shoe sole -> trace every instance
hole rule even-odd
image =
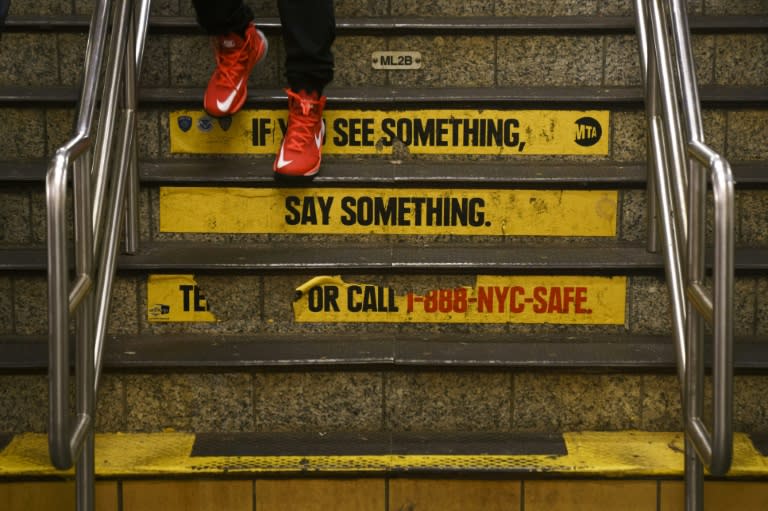
[[[273,173],[275,178],[281,180],[310,180],[316,176],[319,171],[320,163],[319,161],[317,167],[303,174],[291,174],[281,173],[280,171],[273,169]]]

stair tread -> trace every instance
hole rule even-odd
[[[396,163],[383,159],[348,159],[328,157],[323,160],[323,171],[311,181],[313,187],[332,186],[421,186],[446,185],[490,188],[512,186],[521,187],[600,188],[606,187],[625,188],[642,188],[646,186],[647,166],[642,162],[548,162],[544,161],[514,162],[497,160],[460,162],[450,161],[410,160]],[[271,187],[284,185],[274,179],[271,157],[257,158],[250,156],[219,158],[206,156],[190,159],[146,159],[139,162],[140,181],[145,184],[260,186]],[[43,182],[49,164],[48,160],[0,160],[0,182]],[[768,186],[768,161],[731,162],[737,189]]]
[[[442,16],[426,17],[422,16],[340,17],[336,20],[337,33],[343,34],[360,32],[377,33],[443,32],[482,33],[576,32],[599,33],[607,32],[634,33],[634,18],[629,16],[562,15],[550,16],[476,16]],[[84,31],[88,29],[91,16],[81,15],[9,15],[4,26],[9,31]],[[695,33],[706,33],[726,31],[765,30],[768,25],[768,16],[721,15],[690,15],[689,20],[690,29]],[[151,16],[150,21],[150,30],[160,32],[201,32],[193,16]],[[279,17],[258,17],[255,20],[260,29],[272,33],[280,30]]]
[[[486,246],[476,243],[450,243],[427,245],[412,245],[398,242],[350,243],[336,243],[330,247],[316,243],[299,240],[288,242],[272,242],[268,244],[218,245],[202,242],[178,241],[144,242],[136,255],[119,255],[117,270],[157,271],[293,271],[298,269],[315,272],[374,271],[449,273],[475,272],[531,274],[582,272],[603,274],[614,272],[660,271],[664,268],[661,255],[647,252],[642,246],[611,242],[581,246],[577,241],[564,246],[555,244],[538,246]],[[43,271],[46,267],[46,253],[44,248],[8,248],[0,249],[0,271]],[[737,271],[761,271],[768,268],[768,247],[740,247],[735,250],[735,267]]]
[[[454,367],[479,368],[483,367],[566,370],[651,370],[672,371],[676,365],[673,341],[669,336],[631,333],[613,334],[592,333],[587,336],[567,332],[560,334],[532,334],[510,341],[509,335],[484,334],[482,339],[468,341],[459,334],[391,334],[373,333],[352,335],[338,332],[333,334],[281,334],[257,333],[245,335],[173,334],[109,335],[105,346],[104,365],[110,370],[161,369],[225,369],[297,367]],[[0,335],[0,370],[46,370],[48,362],[48,340],[42,336]],[[734,340],[734,368],[739,371],[768,370],[768,337],[762,336],[737,336]]]
[[[311,474],[315,477],[338,475],[370,476],[436,474],[489,475],[511,474],[528,477],[576,476],[621,478],[664,477],[682,477],[684,436],[681,432],[617,431],[587,431],[544,433],[486,433],[464,432],[432,433],[389,432],[225,433],[185,433],[168,431],[160,433],[105,433],[96,435],[95,475],[101,478],[169,476],[202,477],[220,476],[277,475],[281,477]],[[0,477],[35,477],[60,479],[63,473],[52,466],[48,457],[47,435],[40,433],[16,434],[0,455]],[[727,479],[766,478],[768,463],[747,432],[734,434],[734,460]],[[293,455],[273,454],[275,445],[288,447]]]
[[[534,108],[544,106],[561,105],[601,107],[612,106],[630,106],[641,109],[643,101],[642,88],[629,86],[551,86],[517,87],[442,87],[438,88],[354,87],[344,88],[331,86],[326,91],[329,109],[355,105],[399,107],[415,106],[424,107],[454,107],[458,104],[499,108],[516,107]],[[32,86],[2,85],[0,89],[0,103],[74,103],[79,98],[79,89],[69,86]],[[753,105],[763,108],[768,100],[768,86],[739,86],[701,85],[699,97],[703,105]],[[142,87],[138,89],[139,101],[144,104],[169,106],[189,104],[199,108],[205,87]],[[261,108],[285,108],[285,93],[280,89],[249,88],[245,109],[257,105]]]

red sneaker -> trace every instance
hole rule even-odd
[[[289,115],[287,129],[279,152],[273,166],[274,172],[280,175],[291,177],[313,176],[318,172],[321,160],[321,150],[325,133],[325,126],[322,118],[322,114],[326,101],[326,96],[318,97],[317,93],[309,94],[303,91],[297,94],[286,88],[289,104]]]
[[[231,115],[240,110],[244,103],[247,95],[247,84],[250,73],[255,64],[264,58],[268,50],[268,42],[264,34],[251,23],[246,30],[245,40],[235,33],[215,37],[215,45],[216,67],[209,81],[204,98],[204,108],[207,113],[215,117],[221,117]]]

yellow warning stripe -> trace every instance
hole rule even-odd
[[[433,455],[255,456],[191,457],[195,435],[183,433],[123,434],[99,434],[96,438],[96,474],[100,477],[156,476],[285,473],[379,473],[426,470],[474,473],[510,471],[523,474],[547,473],[551,475],[601,477],[680,477],[683,472],[683,437],[681,433],[626,431],[622,432],[575,432],[563,434],[568,454],[563,456],[541,455]],[[20,434],[0,454],[0,478],[19,477],[51,477],[72,476],[73,470],[58,471],[49,464],[47,438],[44,434]],[[746,434],[736,434],[734,441],[734,459],[729,478],[768,478],[768,459],[758,452]]]
[[[611,237],[616,235],[618,192],[614,190],[494,190],[458,189],[278,188],[208,187],[161,187],[159,192],[160,232],[266,234],[452,235],[481,236],[526,236]]]
[[[363,283],[346,283],[338,276],[318,276],[296,288],[296,298],[293,304],[294,318],[297,322],[331,322],[454,323],[583,324],[624,324],[627,277],[565,276],[504,276],[478,275],[474,286],[453,286],[445,282],[442,289],[423,290],[419,293]]]
[[[608,155],[611,112],[603,110],[575,111],[547,110],[519,110],[425,109],[405,111],[351,110],[328,110],[323,114],[326,130],[322,141],[324,154],[372,155],[394,153],[395,149],[412,154],[483,155],[525,156],[530,155]],[[171,152],[193,154],[277,154],[287,126],[287,110],[244,110],[233,116],[215,119],[198,110],[184,110],[169,113],[169,129]]]

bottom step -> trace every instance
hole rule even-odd
[[[622,431],[618,432],[572,432],[554,435],[462,433],[428,434],[404,433],[260,433],[209,434],[173,433],[97,434],[95,474],[101,478],[145,477],[290,476],[398,477],[406,475],[503,477],[580,477],[681,478],[683,470],[683,435],[675,432]],[[58,471],[49,464],[47,435],[30,433],[0,438],[0,479],[12,477],[57,478],[71,476],[72,471]],[[768,443],[765,436],[739,433],[734,438],[734,460],[728,478],[768,478]]]

